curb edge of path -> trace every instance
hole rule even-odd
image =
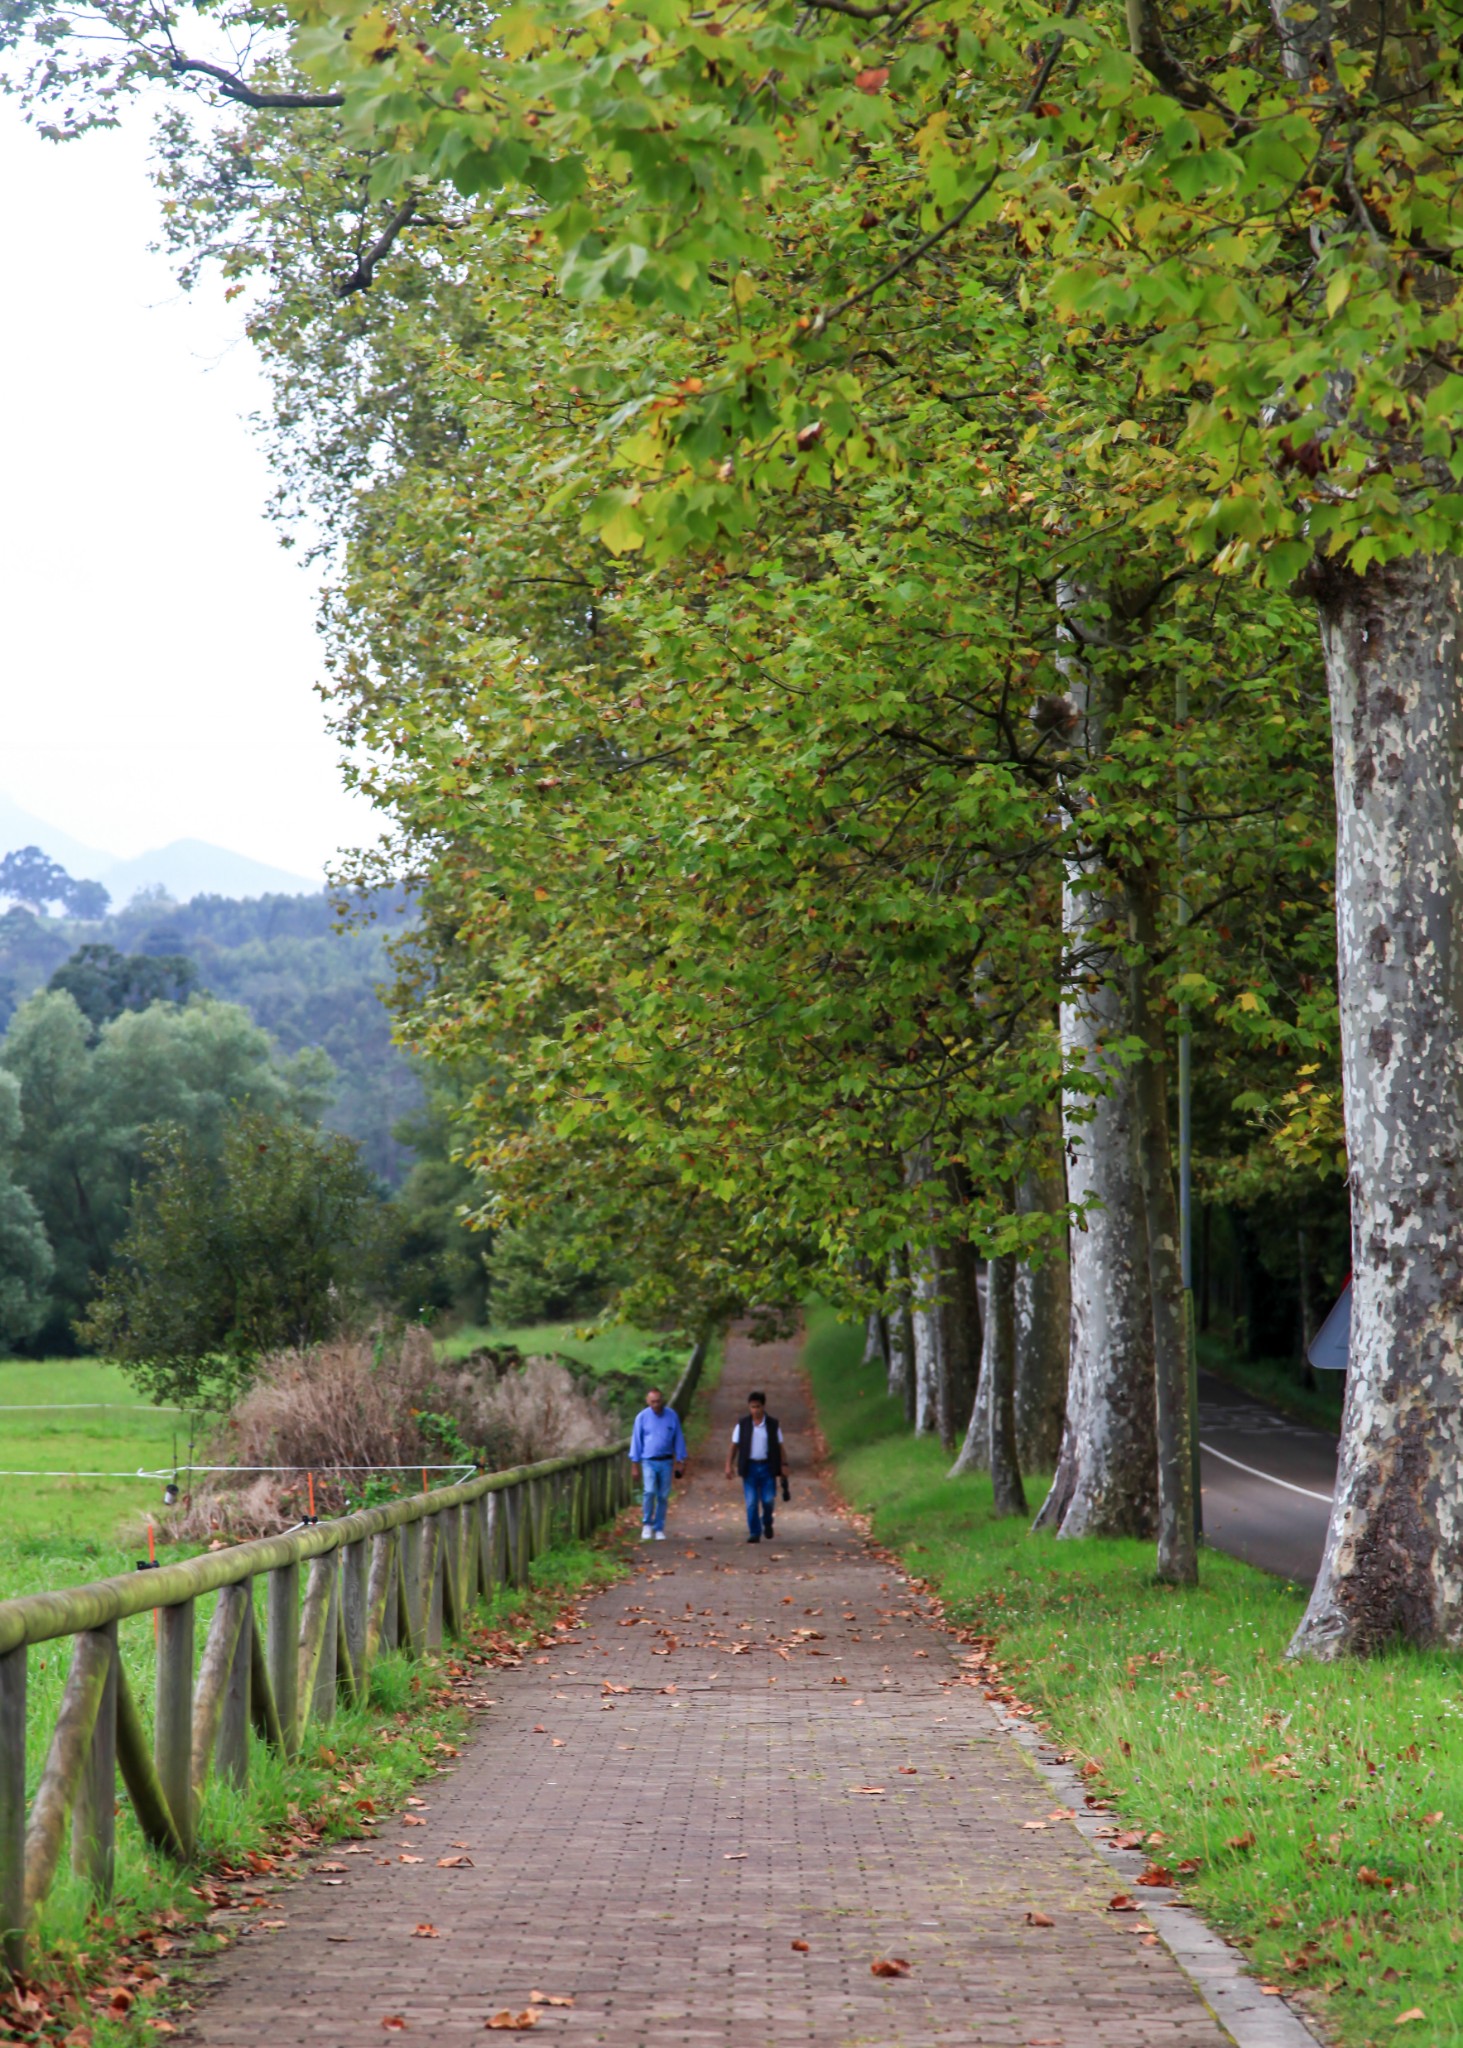
[[[1266,1995],[1244,1966],[1237,1951],[1203,1921],[1192,1907],[1174,1904],[1174,1893],[1155,1890],[1143,1909],[1158,1937],[1237,2048],[1325,2048],[1322,2039],[1284,1996]],[[1027,1723],[995,1701],[984,1703],[1032,1769],[1070,1810],[1070,1818],[1091,1848],[1130,1884],[1148,1862],[1143,1852],[1113,1849],[1096,1832],[1104,1816],[1085,1807],[1086,1784],[1070,1765],[1054,1761],[1040,1752],[1054,1746]]]

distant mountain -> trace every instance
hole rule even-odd
[[[114,911],[123,909],[138,891],[162,889],[177,902],[187,902],[199,894],[245,899],[273,894],[294,895],[319,893],[321,877],[307,878],[205,842],[185,838],[127,861],[85,845],[68,833],[29,812],[0,791],[0,855],[35,845],[76,879],[100,880],[109,891]]]
[[[67,833],[38,818],[0,791],[0,855],[34,845],[38,847],[76,879],[103,880],[108,870],[118,866],[117,856],[87,846]]]
[[[130,860],[114,862],[97,875],[110,892],[116,909],[124,908],[138,891],[162,888],[176,902],[187,902],[202,894],[240,900],[271,895],[312,895],[320,892],[320,878],[308,879],[198,840],[184,839]]]

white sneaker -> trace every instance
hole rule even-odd
[[[652,1529],[649,1525],[642,1526],[641,1536],[641,1540],[650,1540],[654,1533]]]
[[[666,1540],[666,1535],[664,1530],[657,1530],[653,1532],[655,1540]]]

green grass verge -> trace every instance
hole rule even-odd
[[[1401,2039],[1428,2045],[1463,2044],[1463,1660],[1402,1653],[1330,1667],[1285,1662],[1285,1648],[1304,1604],[1297,1589],[1213,1551],[1203,1552],[1201,1587],[1181,1592],[1156,1585],[1150,1544],[1030,1536],[1023,1521],[996,1521],[986,1478],[946,1479],[949,1459],[934,1442],[908,1438],[878,1369],[861,1366],[862,1335],[815,1311],[806,1352],[819,1417],[846,1500],[872,1518],[873,1534],[944,1600],[951,1623],[993,1638],[1005,1680],[1094,1771],[1093,1784],[1131,1824],[1163,1831],[1162,1862],[1199,1861],[1186,1892],[1209,1920],[1241,1944],[1265,1980],[1304,1996],[1346,2048]],[[1420,2008],[1426,2018],[1393,2032],[1403,2014]]]
[[[1308,1388],[1301,1379],[1301,1368],[1294,1361],[1270,1359],[1248,1360],[1239,1356],[1221,1339],[1200,1335],[1197,1345],[1200,1366],[1215,1376],[1254,1395],[1297,1420],[1339,1435],[1346,1376],[1342,1373],[1327,1372],[1314,1375],[1316,1384]]]
[[[186,1871],[150,1851],[138,1832],[125,1799],[119,1807],[117,1877],[114,1899],[100,1911],[82,1883],[64,1870],[39,1922],[28,1991],[35,2004],[12,2022],[0,1996],[0,2037],[51,2043],[89,2039],[90,2048],[137,2048],[157,2041],[159,2020],[176,2022],[188,1999],[191,1964],[233,1937],[204,1923],[224,1906],[257,1913],[260,1921],[289,1918],[289,1889],[261,1888],[302,1874],[330,1842],[370,1832],[423,1777],[449,1770],[468,1720],[457,1687],[475,1683],[471,1668],[563,1641],[554,1629],[577,1597],[622,1575],[622,1538],[606,1543],[562,1543],[533,1563],[529,1589],[501,1589],[478,1609],[469,1638],[419,1662],[386,1655],[373,1668],[370,1706],[340,1711],[328,1726],[309,1730],[300,1758],[287,1762],[250,1737],[249,1783],[242,1792],[210,1781],[201,1807],[198,1857]],[[32,1777],[55,1716],[53,1701],[32,1698]],[[32,1667],[65,1662],[33,1651]],[[151,1683],[138,1686],[138,1701],[151,1700]],[[144,1647],[150,1651],[150,1628],[141,1617]],[[260,1968],[267,1969],[268,1947],[260,1946]]]

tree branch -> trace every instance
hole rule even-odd
[[[226,98],[251,108],[297,110],[330,108],[344,105],[344,93],[315,94],[267,91],[256,89],[225,68],[203,60],[191,59],[174,54],[169,61],[174,74],[201,74],[212,79]]]
[[[370,288],[376,267],[387,254],[401,233],[416,218],[416,201],[409,197],[398,209],[372,244],[358,258],[354,266],[335,286],[335,296],[340,299]]]

